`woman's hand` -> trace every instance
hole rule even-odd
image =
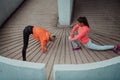
[[[71,36],[72,39],[74,36],[74,34],[69,35]]]

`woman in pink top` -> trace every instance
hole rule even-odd
[[[88,33],[90,30],[90,28],[86,17],[79,17],[77,20],[78,23],[74,26],[72,30],[69,38],[71,41],[73,45],[73,50],[77,50],[80,49],[79,42],[86,46],[87,48],[95,50],[103,50],[114,49],[112,50],[116,53],[118,53],[118,52],[120,49],[120,45],[115,46],[113,45],[107,45],[101,46],[103,45],[97,45],[91,42],[91,40],[88,35]],[[77,30],[77,35],[76,33]]]

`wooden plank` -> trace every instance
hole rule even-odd
[[[1,45],[0,49],[4,52],[4,50],[1,49],[6,49],[7,48],[8,51],[10,48],[14,48],[16,46],[20,45],[18,43],[21,42],[20,38],[19,40],[15,40],[14,42],[11,42],[12,43],[6,44],[6,45]],[[17,44],[17,45],[14,45],[14,44]],[[1,52],[1,53],[3,53]],[[6,50],[5,50],[6,51]]]
[[[39,53],[35,53],[41,50],[40,47],[40,43],[35,41],[34,39],[34,44],[28,47],[30,48],[27,50],[27,61],[31,61],[32,63],[32,59]]]
[[[70,52],[71,62],[73,64],[77,64],[76,59],[76,57],[72,50],[72,45],[70,41],[69,42],[68,46],[70,51],[68,52]],[[70,33],[71,29],[70,31],[69,29],[69,35]]]
[[[18,35],[12,35],[8,36],[4,35],[6,37],[1,38],[0,41],[1,42],[3,43],[0,43],[0,45],[4,44],[2,45],[15,41],[13,40],[17,40],[21,39],[22,36],[17,34]],[[8,43],[5,43],[6,42]]]
[[[19,52],[23,51],[21,49],[22,45],[21,47],[22,43],[22,41],[21,41],[18,46],[16,46],[7,51],[6,54],[3,54],[7,56],[7,57],[11,57],[11,58],[16,55],[17,52],[21,51]],[[34,44],[34,42],[31,44],[30,45]],[[10,54],[7,54],[8,53]],[[20,54],[20,55],[21,55],[22,54]],[[18,54],[19,54],[19,53],[18,53]]]
[[[17,49],[21,49],[19,48],[21,44],[22,46],[22,43],[17,44],[19,43],[16,41],[12,43],[11,43],[4,47],[4,49],[1,49],[0,53],[3,53],[1,55],[5,56],[9,56],[11,54],[15,52],[13,51],[19,50]],[[21,40],[19,41],[21,42]]]
[[[112,34],[107,32],[99,31],[95,30],[97,31],[93,31],[95,32],[93,33],[101,36],[106,37],[113,40],[117,41],[120,41],[119,39],[120,37],[120,35],[114,32],[115,34],[114,36],[112,31]]]
[[[81,45],[82,49],[81,50],[84,55],[86,59],[85,61],[91,63],[96,61],[94,60],[92,56],[91,58],[91,56],[86,49],[87,48],[83,45]]]
[[[53,66],[55,60],[56,52],[59,50],[57,49],[59,46],[58,47],[60,39],[58,39],[55,41],[56,43],[55,42],[52,49],[51,47],[51,52],[48,53],[51,55],[47,62],[45,63],[47,63],[46,65],[47,67],[46,66],[47,72],[47,77],[49,80],[50,76]],[[59,36],[63,36],[62,35],[59,34]],[[61,30],[61,34],[63,33]]]
[[[59,64],[60,62],[60,58],[62,47],[62,37],[63,31],[61,31],[61,34],[58,34],[62,36],[59,36],[59,40],[57,50],[58,51],[54,54],[56,54],[53,65],[51,66],[53,67],[54,64]],[[49,78],[49,80],[53,80],[53,73],[52,75],[53,71],[53,68],[52,67],[51,71]]]
[[[70,53],[69,42],[70,42],[68,38],[70,35],[68,32],[70,30],[67,28],[65,32],[66,32],[65,39],[66,37],[66,42],[65,42],[66,44],[65,48],[66,48],[65,52],[66,50],[65,55],[65,64],[71,64],[71,58]]]
[[[64,64],[65,62],[65,43],[66,45],[65,40],[65,28],[63,28],[63,33],[61,39],[62,37],[62,43],[61,41],[62,46],[60,58],[60,64]]]
[[[82,63],[88,63],[89,62],[83,51],[84,47],[83,48],[80,44],[81,48],[78,52],[79,55],[81,59]]]

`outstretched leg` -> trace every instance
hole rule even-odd
[[[101,46],[103,45],[97,45],[93,43],[90,41],[85,45],[88,49],[89,48],[95,50],[105,50],[114,49],[116,47],[113,45],[107,45]]]

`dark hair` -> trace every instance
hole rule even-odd
[[[76,20],[81,23],[82,23],[87,26],[89,27],[89,25],[86,17],[80,17]]]
[[[50,41],[54,41],[56,38],[56,37],[57,36],[53,35],[50,37]],[[54,37],[54,40],[53,39]]]

